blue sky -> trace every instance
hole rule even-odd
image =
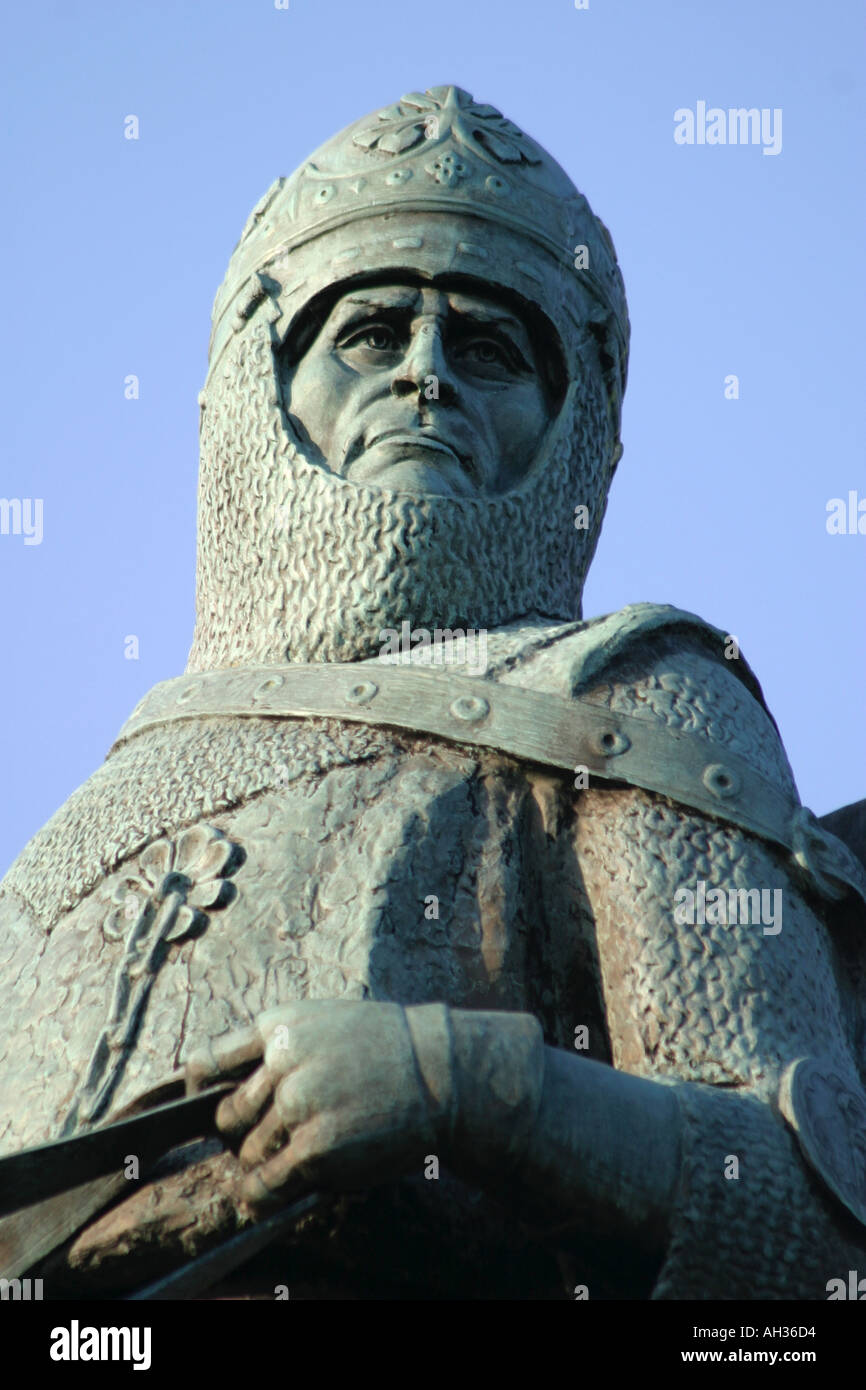
[[[49,3],[6,10],[2,66],[5,310],[0,498],[43,498],[42,544],[0,534],[3,622],[0,694],[0,873],[64,798],[96,768],[134,704],[154,683],[183,671],[193,629],[198,393],[204,381],[211,304],[242,226],[262,192],[341,126],[411,90],[454,81],[502,110],[557,156],[612,232],[627,285],[633,338],[622,460],[585,599],[588,616],[640,600],[675,603],[736,634],[778,721],[805,801],[819,814],[866,795],[866,720],[863,713],[865,536],[827,534],[827,501],[866,493],[864,458],[864,33],[860,0],[818,6],[803,0],[732,0],[722,5],[673,0],[595,0],[579,12],[571,0],[438,0],[435,5],[339,0],[211,0],[177,4]],[[674,143],[674,111],[698,105],[782,110],[782,150]],[[124,140],[124,117],[138,115],[140,139]],[[128,373],[140,377],[140,399],[123,398]],[[724,378],[739,377],[740,399],[725,400]],[[139,660],[124,659],[124,639],[139,637]]]

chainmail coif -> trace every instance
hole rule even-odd
[[[197,623],[187,670],[198,671],[245,664],[361,660],[381,649],[380,631],[408,621],[423,627],[494,627],[532,613],[566,621],[581,618],[581,589],[603,520],[616,440],[600,371],[587,368],[568,393],[556,424],[524,482],[508,495],[490,498],[418,497],[355,485],[307,461],[293,437],[282,407],[268,323],[257,316],[234,338],[203,396],[198,532]],[[575,507],[583,503],[590,509],[587,529],[575,527]]]

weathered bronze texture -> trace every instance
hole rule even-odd
[[[316,1191],[325,1195],[245,1266],[245,1293],[290,1289],[292,1297],[825,1298],[829,1281],[866,1265],[863,850],[830,833],[862,823],[850,814],[822,827],[804,807],[758,681],[726,634],[680,609],[646,602],[586,621],[581,596],[617,462],[630,325],[611,237],[560,166],[511,122],[454,86],[412,94],[341,132],[267,193],[250,217],[217,297],[202,408],[196,627],[187,673],[145,696],[101,767],[21,853],[0,891],[0,1143],[8,1153],[102,1121],[182,1065],[190,1091],[249,1072],[216,1113],[228,1151],[175,1154],[158,1180],[141,1179],[76,1236],[67,1211],[40,1233],[39,1250],[67,1239],[48,1267],[55,1290],[200,1289],[203,1265],[176,1286],[158,1282],[266,1215]],[[468,632],[484,639],[484,662],[468,661]],[[211,1268],[228,1271],[234,1245]]]

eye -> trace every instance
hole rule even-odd
[[[507,361],[506,355],[500,346],[495,341],[488,340],[478,340],[470,344],[467,349],[467,354],[484,363],[489,364]]]
[[[459,349],[458,356],[467,368],[479,370],[484,374],[492,372],[497,375],[506,374],[519,374],[526,368],[521,356],[507,344],[493,336],[467,338]]]
[[[375,326],[363,334],[360,339],[365,345],[377,350],[384,351],[393,345],[393,333],[388,329],[381,326]]]
[[[396,347],[396,336],[393,329],[386,324],[374,323],[348,331],[341,338],[338,345],[342,349],[362,347],[378,352],[391,351]]]

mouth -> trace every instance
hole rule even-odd
[[[417,429],[396,428],[379,433],[368,440],[365,447],[369,450],[382,444],[420,449],[441,455],[457,465],[473,483],[478,484],[477,470],[471,456],[459,452],[453,445],[434,430],[424,427]]]

